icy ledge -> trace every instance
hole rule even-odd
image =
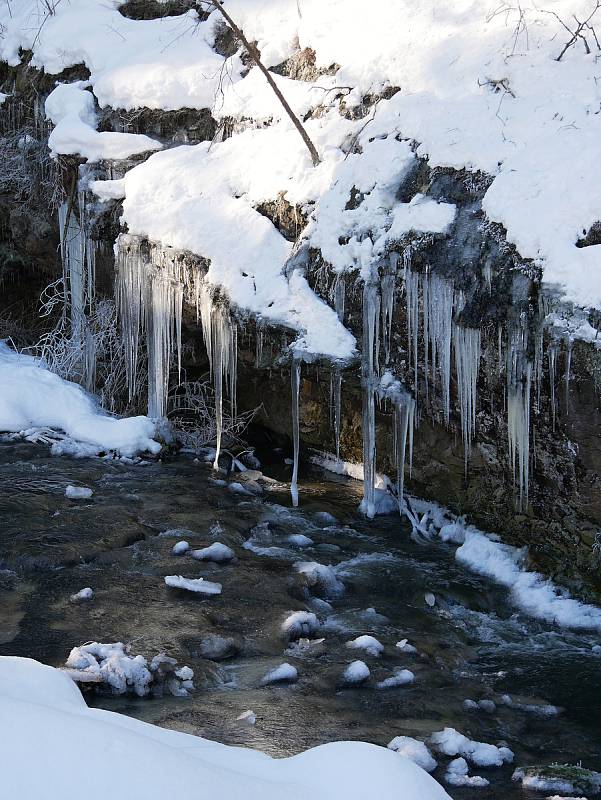
[[[0,715],[12,732],[3,745],[3,794],[26,800],[37,800],[41,797],[72,797],[74,786],[86,786],[86,800],[101,800],[114,795],[117,785],[119,797],[191,797],[191,793],[214,800],[229,800],[243,797],[247,800],[343,800],[362,800],[368,796],[385,800],[402,797],[406,800],[450,800],[443,788],[412,761],[384,748],[360,742],[336,742],[317,747],[290,758],[274,759],[257,751],[222,745],[197,737],[156,727],[121,715],[87,707],[75,684],[59,671],[29,659],[0,657]],[[42,755],[39,769],[30,769],[32,751]]]
[[[76,455],[92,455],[108,450],[122,456],[131,457],[141,452],[158,453],[162,446],[152,438],[155,434],[155,425],[151,420],[143,416],[120,419],[108,415],[100,410],[92,398],[79,386],[63,379],[43,367],[35,358],[14,352],[4,342],[0,342],[0,432],[23,433],[34,438],[41,431],[48,430],[62,432],[68,437],[67,441],[58,441],[53,447],[54,452],[69,452]]]

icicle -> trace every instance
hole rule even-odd
[[[375,516],[376,443],[375,438],[375,394],[378,366],[377,354],[379,341],[378,336],[380,301],[377,284],[372,281],[365,283],[363,295],[363,344],[362,363],[363,403],[362,425],[363,429],[364,496],[361,508],[369,519]]]
[[[514,484],[517,480],[519,491],[519,509],[525,509],[528,504],[530,442],[530,404],[532,373],[532,364],[527,358],[527,340],[528,334],[527,321],[523,317],[510,339],[508,350],[507,379],[507,403],[509,455],[512,466]]]
[[[404,475],[405,469],[408,434],[411,427],[411,436],[413,431],[415,402],[411,397],[408,396],[395,403],[395,413],[394,422],[395,428],[394,445],[397,476],[397,498],[399,506],[399,512],[402,513],[404,504]]]
[[[435,376],[437,368],[440,375],[444,420],[448,426],[450,415],[450,390],[451,356],[452,322],[454,299],[454,292],[452,283],[433,274],[429,278],[428,300],[429,314],[429,329],[432,357],[432,372]]]
[[[292,413],[293,445],[293,470],[290,488],[293,507],[298,507],[298,468],[300,443],[299,420],[299,403],[300,381],[301,367],[300,360],[293,359],[291,366],[291,379]]]
[[[261,367],[263,356],[263,339],[264,335],[263,328],[260,324],[257,325],[256,338],[255,365],[256,369]]]
[[[565,385],[565,406],[566,418],[569,414],[569,394],[571,374],[572,349],[573,345],[572,338],[568,337],[566,341],[567,350],[566,355],[566,366],[564,379]]]
[[[237,330],[231,319],[229,313],[223,306],[215,304],[210,287],[203,284],[200,290],[200,311],[204,340],[214,385],[217,429],[216,454],[213,467],[218,470],[218,462],[221,449],[221,444],[223,424],[223,397],[224,377],[227,378],[232,409],[232,414],[235,415],[236,402],[237,358]]]
[[[481,354],[481,333],[479,329],[462,327],[455,325],[453,334],[458,395],[460,409],[466,473],[473,437],[475,433],[477,390],[477,385]]]
[[[418,392],[418,345],[419,323],[419,274],[411,271],[409,258],[404,258],[404,282],[406,298],[406,306],[407,328],[408,344],[407,348],[408,354],[408,368],[413,364],[414,372],[414,383],[413,390],[416,397]]]
[[[548,355],[549,374],[550,392],[551,413],[552,421],[552,431],[555,432],[556,424],[556,396],[555,383],[556,367],[557,349],[554,341],[549,344]]]
[[[343,273],[337,273],[334,285],[334,297],[335,309],[339,319],[342,323],[344,321],[345,307],[345,296],[346,292],[345,287],[345,279]]]
[[[340,369],[333,369],[331,373],[332,407],[332,425],[334,432],[335,442],[336,460],[340,461],[340,441],[341,419],[341,395],[342,375]]]
[[[385,359],[385,364],[388,364],[390,356],[390,345],[395,295],[396,276],[398,260],[398,253],[391,253],[389,257],[389,261],[381,280],[381,313],[382,337]]]
[[[429,316],[429,272],[427,267],[422,282],[422,296],[423,318],[423,335],[424,357],[424,377],[425,395],[426,403],[429,404],[429,386],[430,382],[429,359],[430,327]]]

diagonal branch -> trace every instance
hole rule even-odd
[[[260,54],[256,46],[247,39],[243,32],[234,21],[219,0],[201,0],[201,2],[209,5],[219,11],[234,34],[242,43],[259,69],[263,74],[299,133],[310,153],[313,165],[316,166],[320,163],[320,158],[317,151],[306,130],[297,116],[293,111],[280,90],[268,69],[261,63]]]

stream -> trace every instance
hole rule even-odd
[[[259,454],[265,474],[275,477],[260,495],[227,486],[239,478],[216,477],[209,464],[181,455],[173,460],[129,463],[114,460],[53,458],[46,446],[3,439],[0,452],[0,655],[20,655],[62,667],[72,648],[89,641],[131,643],[131,651],[151,658],[162,651],[194,669],[197,691],[190,696],[147,699],[86,693],[88,703],[160,725],[283,757],[330,740],[359,739],[386,746],[395,735],[423,738],[450,725],[473,739],[511,747],[515,763],[498,768],[469,768],[491,782],[485,789],[445,787],[453,798],[521,798],[546,796],[524,791],[510,779],[516,765],[580,762],[590,769],[601,770],[601,655],[593,650],[598,634],[568,631],[524,615],[512,604],[507,590],[472,572],[454,559],[455,547],[440,541],[415,540],[407,523],[392,514],[368,521],[357,512],[362,485],[312,467],[299,480],[300,508],[291,508],[285,453]],[[307,591],[293,565],[300,560],[333,566],[345,590],[326,604]],[[321,620],[320,642],[303,647],[288,644],[282,636],[282,622],[295,610],[313,610]],[[205,563],[171,552],[175,542],[186,539],[194,549],[219,541],[233,549],[237,558],[227,565]],[[222,595],[208,597],[166,587],[166,574],[221,582]],[[261,686],[262,676],[285,661],[297,667],[300,678],[296,684]],[[348,663],[362,658],[372,673],[365,685],[345,688],[340,678]],[[203,658],[202,644],[208,633],[233,640],[225,658]],[[374,635],[386,648],[379,658],[347,647],[346,642],[362,634]],[[399,666],[415,673],[414,683],[386,690],[375,687]],[[67,484],[92,487],[93,498],[73,501],[64,497]],[[494,711],[468,710],[465,699],[495,701]],[[560,714],[548,716],[515,705],[558,705]],[[92,601],[75,603],[69,597],[88,585],[95,591]],[[236,718],[248,709],[258,717],[255,726],[241,724]],[[433,774],[442,784],[448,758],[436,755],[440,765]],[[418,652],[405,654],[394,645],[406,638]],[[513,698],[513,708],[499,701],[507,693]],[[175,528],[180,535],[160,536]]]

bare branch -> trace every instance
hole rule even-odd
[[[218,0],[200,0],[200,5],[206,4],[216,9],[223,17],[234,34],[242,43],[257,66],[263,74],[274,92],[297,130],[310,153],[313,165],[316,166],[321,162],[316,148],[303,125],[286,100],[276,83],[272,75],[261,61],[260,54],[256,46],[246,38],[243,32],[234,21]]]

